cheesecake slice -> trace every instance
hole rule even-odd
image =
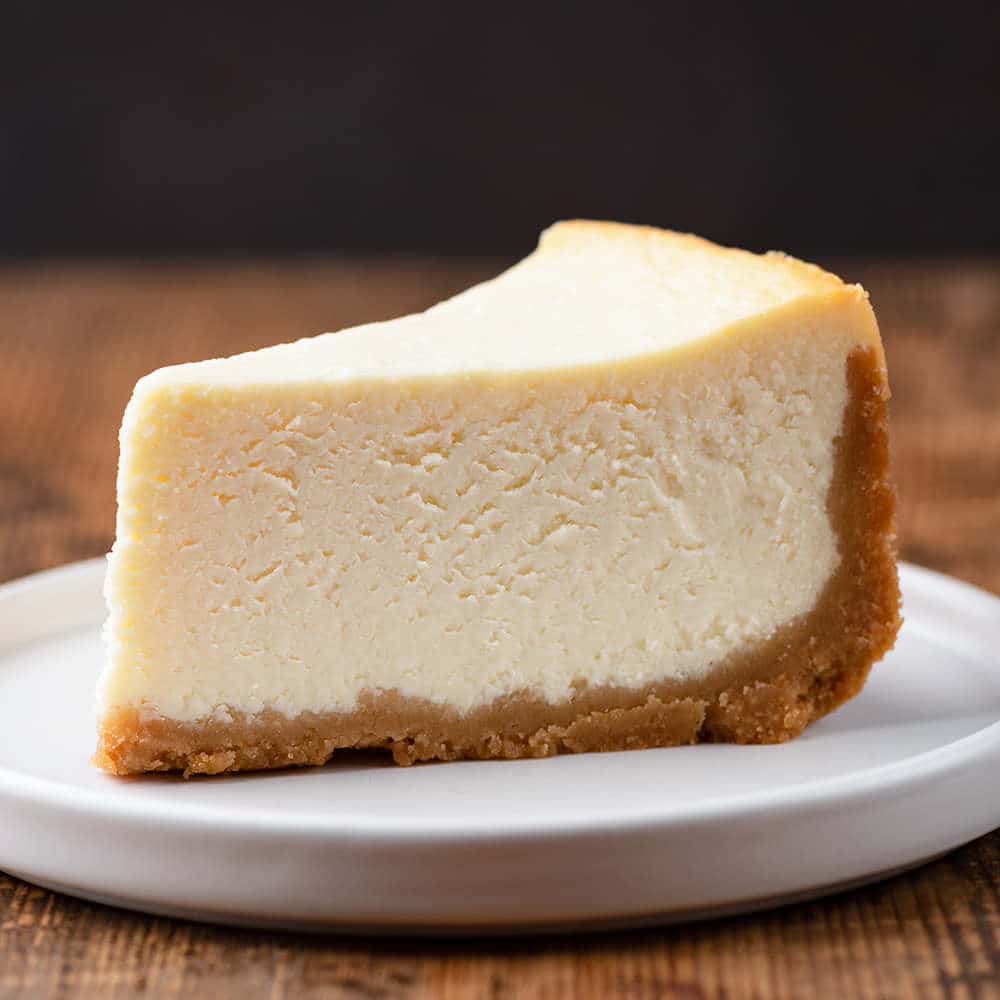
[[[873,662],[891,647],[900,621],[886,435],[887,375],[876,321],[864,289],[788,256],[727,249],[686,234],[578,220],[549,228],[533,254],[503,274],[422,313],[228,358],[161,369],[138,382],[121,426],[117,534],[106,583],[108,660],[99,686],[99,766],[118,774],[179,769],[194,774],[324,763],[338,748],[384,748],[400,763],[461,758],[507,758],[720,741],[763,743],[786,740],[860,690]]]

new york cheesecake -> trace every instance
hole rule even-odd
[[[876,320],[864,289],[781,253],[758,255],[651,228],[575,220],[550,227],[532,255],[499,276],[422,313],[231,357],[161,369],[139,380],[121,426],[117,534],[106,582],[108,659],[100,683],[97,764],[117,774],[177,769],[192,774],[324,763],[338,748],[385,748],[401,765],[431,759],[518,757],[720,741],[760,743],[786,740],[860,690],[873,662],[891,647],[900,621],[886,437],[887,374]]]

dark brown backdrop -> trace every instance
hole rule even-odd
[[[1000,248],[1000,58],[1000,6],[988,3],[781,5],[696,3],[341,3],[81,4],[64,0],[23,0],[5,5],[0,16],[0,255],[321,249],[523,252],[549,220],[578,214],[668,225],[755,248],[779,247],[805,255],[829,250],[914,251]]]

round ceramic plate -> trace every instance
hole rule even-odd
[[[112,779],[88,763],[94,744],[93,689],[102,658],[102,560],[53,570],[0,588],[0,868],[40,885],[114,905],[211,921],[276,926],[443,933],[636,924],[745,910],[829,892],[917,864],[1000,826],[1000,599],[951,579],[907,565],[901,568],[906,620],[896,648],[876,670],[859,698],[781,746],[703,746],[508,762],[465,762],[397,768],[378,755],[342,754],[325,768],[190,780],[171,777]]]

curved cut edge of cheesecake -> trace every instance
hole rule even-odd
[[[826,509],[839,542],[840,562],[811,611],[781,626],[767,641],[737,651],[697,681],[668,681],[636,689],[577,686],[573,699],[555,704],[525,694],[508,696],[463,715],[450,707],[388,691],[364,693],[356,711],[288,716],[272,711],[253,716],[237,711],[191,722],[166,719],[134,707],[114,709],[103,719],[95,763],[113,774],[181,770],[187,775],[325,763],[337,749],[385,749],[402,765],[431,760],[543,757],[562,752],[600,751],[681,745],[700,742],[771,743],[787,741],[860,691],[874,662],[892,647],[902,619],[894,548],[895,494],[889,476],[887,429],[888,390],[879,353],[872,346],[854,349],[847,359],[848,399],[834,453],[834,468]]]

